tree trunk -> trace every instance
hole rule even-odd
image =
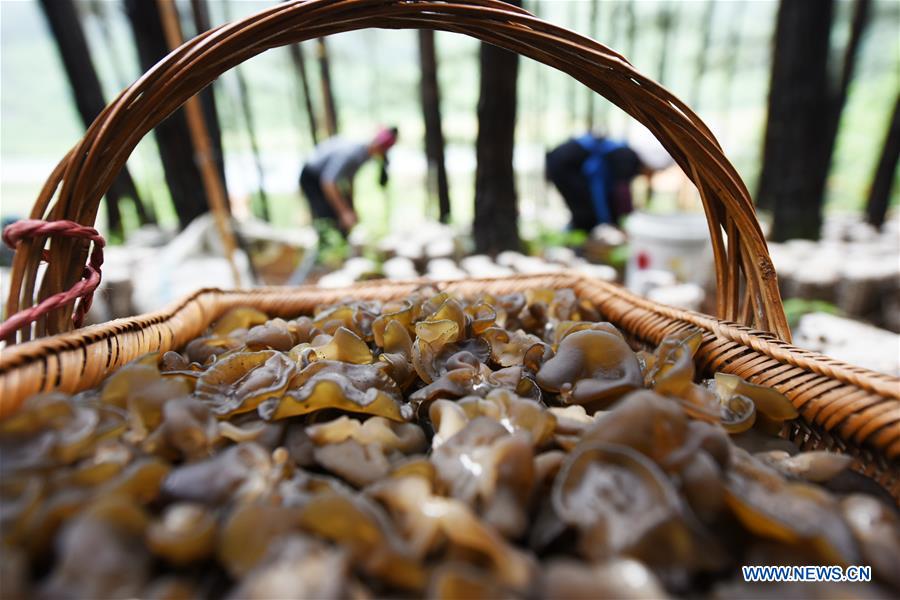
[[[72,90],[79,115],[85,127],[89,127],[106,105],[100,82],[91,60],[89,49],[76,8],[72,0],[41,0],[41,6],[51,29]],[[106,206],[108,226],[111,233],[122,238],[124,234],[120,210],[120,202],[125,196],[133,201],[141,225],[154,221],[152,216],[144,207],[128,170],[124,167],[106,194]]]
[[[670,47],[671,33],[676,25],[677,4],[673,3],[664,3],[658,14],[658,25],[660,30],[661,42],[659,60],[657,70],[657,81],[662,85],[666,84],[668,72],[668,56],[670,53]]]
[[[268,197],[265,190],[265,174],[255,130],[253,113],[250,98],[250,91],[244,78],[242,69],[238,65],[233,71],[237,85],[238,99],[244,119],[245,128],[253,157],[255,167],[257,174],[257,189],[255,194],[257,202],[252,204],[252,211],[255,216],[266,221],[270,220]],[[190,0],[196,16],[200,12],[207,16],[208,12],[206,6],[207,0]],[[222,4],[226,21],[231,21],[231,12],[229,8],[229,1]],[[209,27],[208,15],[205,19],[205,26]],[[199,26],[201,22],[197,21]]]
[[[589,35],[592,39],[597,40],[602,42],[604,40],[598,40],[598,24],[600,17],[600,11],[599,0],[591,0],[589,16]],[[585,125],[587,131],[592,131],[595,126],[595,92],[589,88],[586,91],[586,114]],[[610,42],[606,41],[607,45]]]
[[[317,38],[317,56],[320,70],[322,91],[325,114],[326,127],[328,136],[333,136],[337,134],[338,130],[338,117],[336,107],[336,103],[332,87],[329,56],[325,39],[323,38]]]
[[[221,131],[213,88],[214,82],[201,91],[199,95],[204,118],[212,146],[214,162],[227,197],[227,181],[225,175],[225,163],[221,140]],[[211,25],[206,0],[191,0],[191,5],[195,28],[198,35],[210,29]]]
[[[659,59],[657,67],[657,81],[662,85],[666,85],[667,78],[668,56],[670,50],[671,32],[675,28],[677,4],[671,3],[664,3],[657,15],[657,24],[659,28],[661,38]],[[644,200],[644,205],[649,206],[654,202],[654,198],[656,194],[653,177],[651,175],[647,180],[646,194]]]
[[[625,32],[624,57],[630,61],[634,62],[637,34],[637,21],[635,8],[635,4],[632,0],[625,3],[624,13],[626,24]],[[630,132],[634,122],[634,118],[626,117],[625,136]]]
[[[574,128],[579,127],[582,122],[578,114],[578,101],[577,101],[580,84],[574,77],[567,77],[567,82],[569,87],[566,95],[568,100],[568,108],[569,116],[568,121],[569,127]],[[576,30],[579,20],[579,2],[570,2],[568,6],[569,27]],[[509,0],[505,0],[511,3],[513,3]]]
[[[257,173],[257,180],[258,184],[256,194],[258,202],[253,213],[258,217],[266,221],[270,221],[270,215],[268,198],[265,188],[265,172],[255,130],[255,125],[250,98],[250,93],[244,77],[240,69],[235,69],[235,74],[238,86],[239,99],[244,118],[247,134]]]
[[[624,3],[615,1],[604,17],[601,9],[601,24],[605,24],[599,31],[598,36],[602,36],[598,40],[616,51],[621,52],[620,26],[623,19]],[[611,109],[612,103],[596,94],[593,90],[589,90],[591,94],[592,102],[597,103],[597,109],[596,126],[599,132],[612,136],[617,134],[611,130]]]
[[[836,130],[851,81],[855,70],[856,60],[864,31],[868,23],[871,10],[871,0],[855,0],[850,33],[847,46],[845,47],[841,71],[841,75],[833,102],[832,111],[832,127]]]
[[[154,133],[158,146],[166,180],[181,227],[187,226],[192,220],[208,211],[208,206],[200,173],[195,157],[195,151],[189,134],[183,108],[179,109],[155,128]],[[146,71],[167,54],[168,50],[156,2],[143,0],[126,0],[125,5],[134,36],[141,68]]]
[[[123,89],[129,85],[133,79],[124,63],[122,54],[116,51],[115,37],[112,22],[115,17],[111,17],[111,13],[115,11],[117,7],[113,6],[106,0],[87,0],[86,4],[80,4],[87,12],[96,18],[104,45],[102,51],[108,55],[113,74],[115,88]]]
[[[473,232],[477,252],[495,255],[504,250],[518,250],[521,245],[518,232],[518,213],[513,162],[514,135],[516,122],[518,55],[482,42],[480,50],[480,86],[477,112],[479,125],[476,144],[475,209]],[[520,6],[520,0],[513,0],[508,3]]]
[[[719,108],[726,116],[723,126],[721,138],[727,138],[730,127],[732,102],[731,104],[733,84],[737,70],[742,42],[742,35],[741,25],[746,6],[746,2],[735,2],[730,5],[732,9],[729,15],[729,26],[725,41],[725,54],[723,62],[724,79],[720,96]]]
[[[778,11],[763,160],[758,197],[760,207],[772,209],[774,218],[771,240],[780,241],[795,238],[818,239],[821,227],[824,190],[822,167],[831,110],[825,99],[830,97],[827,75],[827,60],[834,1],[809,2],[782,0]]]
[[[450,203],[448,183],[444,155],[445,144],[442,128],[440,106],[440,92],[437,74],[437,65],[435,47],[434,30],[423,29],[419,32],[419,42],[421,73],[420,90],[425,129],[425,149],[428,165],[428,181],[429,195],[438,197],[439,217],[441,222],[448,223],[450,216]]]
[[[104,44],[101,51],[108,55],[114,76],[113,84],[116,89],[125,89],[134,79],[123,62],[128,59],[117,52],[112,22],[114,18],[110,13],[117,8],[105,0],[92,0],[86,5],[92,15],[96,17]],[[151,186],[143,188],[140,200],[135,205],[139,220],[143,224],[150,223],[157,224],[155,201]],[[129,161],[135,160],[146,164],[146,158],[133,154]]]
[[[855,71],[856,59],[864,30],[867,24],[871,6],[871,0],[855,0],[850,34],[844,52],[840,78],[837,85],[828,98],[829,116],[825,141],[821,156],[822,163],[820,167],[821,188],[824,192],[834,150],[842,112],[846,100],[850,82]]]
[[[302,48],[301,44],[290,44],[288,48],[292,61],[296,69],[296,75],[300,83],[300,89],[304,104],[308,120],[310,133],[313,145],[314,146],[318,144],[318,126],[315,111],[312,102],[312,97]]]
[[[703,81],[707,69],[709,49],[711,40],[712,27],[715,11],[715,0],[707,0],[703,16],[701,28],[702,28],[700,45],[698,51],[696,63],[696,69],[690,96],[691,108],[696,111],[699,109]]]
[[[872,225],[880,229],[884,223],[900,158],[900,95],[898,95],[877,167],[872,182],[867,204],[867,221]]]

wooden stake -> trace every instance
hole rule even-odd
[[[231,268],[235,287],[241,287],[241,279],[234,257],[236,242],[232,228],[223,184],[213,161],[211,144],[208,131],[197,96],[193,96],[185,102],[184,107],[191,138],[196,149],[204,187],[224,248],[227,259]],[[168,45],[171,51],[180,46],[183,42],[177,11],[174,0],[157,0]]]

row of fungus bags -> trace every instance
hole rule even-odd
[[[273,319],[252,308],[236,308],[180,351],[146,356],[111,375],[100,388],[72,396],[53,393],[30,397],[18,412],[0,423],[2,555],[0,569],[3,598],[372,598],[379,597],[488,598],[703,597],[784,595],[783,586],[743,583],[741,564],[872,565],[875,581],[867,584],[786,584],[792,593],[890,597],[900,591],[900,527],[895,503],[877,484],[848,469],[847,457],[821,452],[802,453],[776,435],[798,414],[782,394],[720,372],[712,380],[696,382],[693,357],[702,340],[699,332],[685,331],[669,336],[652,352],[634,350],[619,331],[569,289],[463,299],[423,288],[404,300],[387,303],[348,301],[293,320]]]

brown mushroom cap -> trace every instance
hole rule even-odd
[[[578,321],[563,320],[558,323],[554,329],[553,341],[554,347],[557,347],[564,338],[573,333],[586,330],[595,330],[604,331],[618,336],[625,340],[623,335],[613,324],[606,322]]]
[[[586,330],[573,333],[562,340],[556,355],[545,363],[537,373],[536,380],[543,390],[561,393],[563,401],[568,404],[585,404],[608,403],[641,386],[643,380],[640,368],[634,353],[621,337],[601,330]]]
[[[296,371],[294,364],[281,352],[269,351],[238,353],[232,354],[214,364],[198,379],[195,395],[206,402],[217,416],[225,417],[254,410],[266,399],[280,397],[287,388]]]
[[[511,433],[522,431],[530,434],[534,446],[542,446],[549,442],[556,425],[556,418],[541,404],[533,399],[520,397],[508,389],[500,388],[491,391],[483,398],[476,396],[468,396],[459,400],[458,404],[465,412],[469,419],[482,415],[487,416],[498,422]]]
[[[635,449],[661,464],[670,453],[684,444],[687,434],[688,421],[683,411],[675,402],[649,391],[642,390],[629,394],[608,411],[597,418],[594,424],[582,436],[582,441],[593,441],[626,446]]]
[[[394,304],[386,304],[383,308],[382,313],[373,321],[372,326],[373,338],[375,343],[378,347],[385,348],[386,344],[385,335],[390,324],[395,323],[407,331],[408,334],[414,334],[415,330],[414,322],[418,315],[418,307],[414,306],[410,301],[405,300]]]
[[[48,597],[72,597],[93,598],[134,597],[139,593],[147,577],[150,568],[149,555],[140,545],[136,536],[103,519],[88,515],[82,515],[69,521],[60,532],[57,547],[57,558],[53,569],[42,587],[42,594]]]
[[[827,482],[850,467],[853,461],[852,457],[847,455],[824,451],[815,451],[800,453],[793,456],[784,451],[774,450],[754,455],[759,459],[788,477],[801,479],[813,482]]]
[[[563,521],[579,529],[581,533],[580,550],[591,559],[598,559],[633,550],[647,544],[647,538],[659,530],[666,522],[677,518],[679,513],[678,496],[672,485],[656,465],[642,454],[626,446],[594,442],[583,442],[570,455],[562,466],[553,488],[554,509]]]
[[[427,478],[412,474],[396,474],[391,477],[374,483],[366,489],[366,494],[383,504],[391,514],[398,527],[398,531],[406,542],[413,556],[419,560],[424,559],[426,555],[436,547],[441,526],[435,516],[426,511],[424,503],[432,494],[432,482]]]
[[[863,563],[872,565],[875,576],[883,579],[896,589],[900,589],[900,519],[895,511],[883,503],[870,496],[862,494],[851,494],[841,500],[842,513],[860,547]]]
[[[237,505],[225,520],[218,537],[216,555],[229,574],[236,578],[242,577],[250,571],[263,560],[269,547],[280,537],[300,527],[301,517],[301,509],[293,507],[286,507],[252,503]]]
[[[291,388],[283,396],[263,402],[258,409],[261,417],[268,420],[276,420],[310,413],[329,408],[333,408],[353,413],[372,414],[400,422],[408,420],[412,415],[412,409],[402,402],[398,386],[385,372],[385,365],[357,365],[332,361],[316,361],[298,373],[291,382]]]
[[[208,366],[219,356],[232,351],[239,350],[243,345],[241,341],[235,337],[221,336],[212,335],[194,339],[187,344],[184,349],[184,353],[188,361],[192,364],[196,364]]]
[[[645,377],[650,387],[659,394],[681,397],[686,397],[689,388],[693,382],[695,371],[693,360],[693,355],[696,349],[695,338],[684,339],[678,336],[667,336],[659,345],[654,353],[652,362]]]
[[[353,561],[358,563],[365,571],[402,589],[422,590],[426,583],[426,575],[423,567],[415,560],[401,538],[393,528],[390,520],[380,507],[364,497],[333,493],[322,493],[314,496],[301,510],[300,520],[304,529],[318,536],[340,544],[348,550]]]
[[[318,445],[339,443],[351,438],[362,445],[377,444],[387,450],[410,454],[424,451],[427,447],[424,433],[420,427],[414,424],[394,422],[379,416],[371,417],[362,422],[356,419],[342,416],[334,420],[324,423],[314,425],[307,427],[307,433],[312,441]]]
[[[313,451],[316,462],[328,471],[340,477],[354,486],[363,487],[385,477],[390,470],[390,463],[382,447],[378,444],[362,444],[353,439],[346,439],[339,442],[330,443],[318,446]]]
[[[338,361],[346,363],[363,365],[373,363],[374,357],[371,350],[363,339],[351,330],[341,326],[336,329],[333,335],[323,333],[318,335],[309,342],[300,344],[291,349],[290,356],[302,367],[306,367],[311,361]]]
[[[570,290],[534,289],[506,296],[463,299],[425,288],[383,305],[350,299],[289,321],[244,308],[227,313],[206,335],[161,356],[151,353],[116,371],[100,388],[71,396],[59,393],[34,395],[0,424],[0,583],[7,595],[176,598],[211,594],[263,598],[297,595],[332,598],[407,597],[635,597],[728,592],[722,585],[743,564],[868,564],[879,583],[900,588],[900,523],[890,507],[864,495],[838,496],[827,490],[884,491],[862,475],[847,470],[849,457],[822,452],[802,453],[791,443],[766,437],[798,413],[781,394],[726,374],[697,383],[694,356],[704,338],[695,328],[668,335],[654,352],[633,353],[622,334]]]
[[[537,356],[543,356],[546,350],[551,354],[549,346],[536,336],[526,333],[522,329],[512,332],[496,327],[492,327],[485,330],[481,335],[490,345],[491,351],[491,357],[494,362],[502,367],[522,365],[526,356],[531,352],[535,352]]]
[[[512,435],[504,426],[490,418],[477,416],[461,430],[433,451],[431,459],[435,466],[438,479],[447,489],[450,496],[460,499],[480,512],[484,520],[509,537],[519,537],[527,524],[527,511],[534,478],[533,443],[530,432],[520,432]]]
[[[630,600],[647,599],[660,599],[668,597],[665,590],[652,571],[639,561],[627,558],[619,558],[596,564],[586,564],[572,560],[558,559],[549,562],[543,570],[542,577],[542,597],[563,600],[592,600],[602,597]]]
[[[447,563],[438,567],[433,571],[429,583],[427,597],[433,600],[453,600],[457,599],[482,600],[501,598],[507,596],[508,592],[493,579],[490,574],[464,563]]]
[[[249,482],[254,488],[253,479],[263,477],[272,467],[269,453],[255,443],[248,442],[231,446],[207,460],[182,465],[171,471],[165,479],[163,489],[166,495],[176,499],[205,504],[220,504],[238,492],[242,486]]]
[[[493,306],[485,302],[474,302],[465,306],[464,310],[470,321],[470,328],[473,335],[477,336],[481,335],[489,328],[494,326],[497,318],[497,313]]]
[[[435,364],[437,359],[447,346],[460,339],[460,331],[458,322],[448,319],[437,321],[424,321],[416,323],[416,339],[413,346],[413,365],[420,378],[428,384],[440,377],[439,365]]]
[[[338,328],[345,328],[367,342],[373,340],[373,324],[382,308],[377,303],[359,302],[350,302],[332,307],[326,307],[318,309],[312,323],[314,327],[329,335],[335,335]]]
[[[533,380],[527,376],[522,367],[509,367],[495,371],[480,362],[474,367],[461,361],[457,367],[447,372],[432,383],[416,391],[409,396],[410,405],[420,414],[434,401],[441,398],[460,398],[466,396],[487,396],[492,390],[507,389],[523,397],[540,398],[540,392]]]
[[[769,418],[780,422],[796,418],[800,415],[797,410],[785,396],[773,388],[761,386],[750,383],[735,375],[718,372],[715,376],[715,386],[717,394],[724,399],[737,395],[741,395],[750,399],[754,404],[758,412]]]
[[[379,355],[378,360],[388,364],[387,372],[402,390],[408,388],[416,378],[417,374],[412,363],[413,342],[408,330],[401,322],[395,320],[388,322],[380,336],[382,341],[383,353]]]
[[[263,324],[254,326],[249,330],[244,338],[246,346],[249,350],[262,350],[269,349],[287,352],[299,342],[292,333],[291,329],[288,323],[282,319],[273,319]]]
[[[220,426],[234,427],[224,421],[219,423],[212,414],[207,404],[198,399],[189,397],[169,399],[162,407],[162,422],[144,442],[143,449],[158,456],[193,459],[208,456],[219,438]]]
[[[450,400],[439,399],[433,402],[429,407],[429,418],[435,431],[432,441],[432,450],[436,449],[457,433],[463,429],[469,420],[469,416],[458,403]]]
[[[351,574],[347,553],[341,549],[301,534],[292,532],[275,540],[267,549],[265,556],[248,572],[229,597],[236,599],[268,600],[274,598],[314,598],[324,600],[336,600],[347,597]]]
[[[781,474],[741,450],[737,449],[733,453],[734,460],[727,474],[726,485],[726,504],[746,529],[761,537],[789,544],[802,544],[815,551],[821,558],[834,564],[855,564],[859,560],[858,548],[851,532],[841,515],[837,501],[822,489],[806,483],[787,482]]]
[[[500,584],[520,592],[525,590],[532,578],[535,567],[533,558],[507,542],[491,527],[484,525],[463,501],[435,495],[428,479],[417,475],[406,475],[378,482],[367,490],[369,494],[386,504],[391,512],[398,519],[404,536],[414,550],[414,556],[423,556],[436,545],[440,536],[446,538],[453,546],[462,548],[486,559],[493,574]]]
[[[217,336],[225,336],[239,329],[249,329],[254,326],[266,323],[269,319],[268,315],[257,309],[249,307],[238,307],[227,311],[212,327],[212,333]]]
[[[176,503],[167,508],[161,519],[150,524],[145,535],[149,548],[156,554],[177,565],[183,565],[203,559],[211,555],[214,549],[217,523],[210,511],[201,505],[186,503]]]

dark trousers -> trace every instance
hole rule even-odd
[[[582,171],[582,166],[589,154],[581,145],[574,140],[570,140],[546,154],[545,172],[548,179],[558,188],[572,215],[570,227],[574,229],[589,231],[598,223],[587,178]]]
[[[307,167],[304,167],[301,173],[300,180],[300,186],[308,202],[312,220],[323,219],[327,219],[337,222],[337,217],[336,212],[327,198],[322,188],[318,171]]]

